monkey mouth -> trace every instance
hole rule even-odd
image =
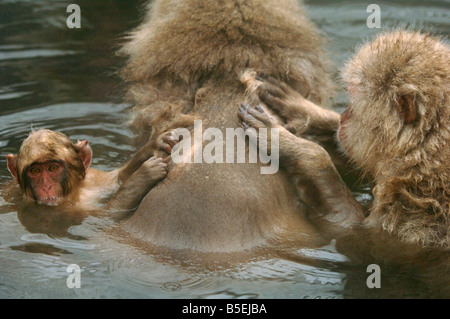
[[[58,206],[60,201],[60,198],[58,197],[47,197],[49,198],[40,199],[38,200],[38,204],[40,204],[50,206]]]

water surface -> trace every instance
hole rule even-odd
[[[235,266],[201,270],[176,260],[167,260],[167,256],[155,255],[121,241],[113,234],[114,224],[109,220],[90,217],[81,224],[70,228],[67,236],[55,236],[36,231],[30,221],[19,216],[16,210],[0,197],[0,298],[280,298],[319,298],[376,297],[384,294],[348,288],[361,275],[340,270],[332,265],[347,258],[335,251],[333,242],[319,249],[299,249],[297,254],[328,262],[328,266],[311,266],[296,260],[274,257],[250,259]],[[114,54],[125,32],[139,23],[141,1],[77,1],[82,10],[82,30],[67,29],[66,24],[68,2],[51,0],[10,0],[0,2],[0,183],[10,179],[5,162],[5,154],[16,152],[31,128],[45,128],[63,131],[73,140],[89,139],[94,151],[93,167],[105,170],[113,169],[125,161],[135,151],[132,140],[133,136],[127,125],[127,105],[121,102],[123,89],[115,72],[124,62]],[[366,27],[368,1],[344,1],[316,0],[307,2],[310,15],[329,40],[327,50],[338,67],[351,56],[354,48],[381,30]],[[410,25],[447,36],[450,22],[449,1],[396,1],[377,1],[382,10],[382,26]],[[399,297],[437,297],[431,292],[409,284],[408,289],[394,288],[384,295]],[[82,289],[67,289],[67,267],[71,264],[78,264],[82,271]],[[371,199],[366,185],[358,185],[353,192],[362,203]],[[345,108],[346,94],[340,94],[337,101],[339,110]],[[410,279],[399,276],[400,287]],[[364,273],[358,284],[365,284]]]

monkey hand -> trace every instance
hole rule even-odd
[[[285,127],[292,130],[302,122],[303,126],[307,126],[309,120],[308,111],[308,106],[304,104],[307,100],[299,93],[283,82],[279,81],[272,77],[268,77],[264,79],[260,78],[263,82],[258,89],[258,94],[261,100],[268,106],[279,113],[283,117],[287,120]]]
[[[283,140],[290,139],[291,133],[287,131],[284,127],[280,125],[276,118],[266,113],[260,106],[256,106],[256,108],[251,108],[244,104],[239,107],[238,116],[242,121],[242,125],[244,128],[251,141],[258,141],[258,147],[262,148],[266,151],[271,151],[271,148],[275,146],[274,143],[277,143],[276,147],[279,147],[278,143]],[[258,135],[261,133],[261,129],[269,129],[270,132],[267,131],[266,138],[258,139]],[[272,141],[272,130],[276,130],[278,134],[279,139]]]
[[[150,182],[155,182],[159,181],[165,177],[166,177],[167,173],[167,165],[163,160],[162,158],[156,157],[151,157],[151,158],[144,162],[141,166],[139,170],[139,174],[143,174],[147,177]]]
[[[258,94],[261,100],[268,106],[279,113],[282,117],[286,119],[285,128],[297,136],[304,134],[312,135],[333,134],[338,129],[340,116],[339,114],[321,107],[306,99],[299,93],[283,82],[279,81],[272,77],[268,77],[265,79],[260,79],[264,82],[258,87]]]
[[[157,141],[156,142],[159,149],[164,151],[168,154],[170,155],[174,146],[179,142],[181,141],[180,137],[183,138],[180,134],[179,129],[173,129],[162,134],[157,137]]]
[[[139,204],[148,192],[162,180],[167,174],[167,165],[162,158],[155,157],[153,156],[142,163],[139,167],[128,179],[124,181],[122,185],[113,197],[105,207],[105,210],[110,212],[111,216],[116,219],[121,219],[129,215],[130,211],[134,210]]]
[[[258,147],[262,148],[266,151],[270,151],[274,147],[279,147],[279,155],[283,158],[288,158],[288,162],[293,159],[296,160],[306,157],[322,156],[329,157],[326,151],[319,145],[300,137],[298,137],[293,134],[284,127],[280,125],[276,119],[265,112],[261,107],[257,106],[256,109],[251,108],[244,104],[242,104],[238,111],[238,115],[247,134],[253,141],[258,141]],[[270,130],[276,129],[278,134],[278,140],[272,140],[272,133],[267,133],[267,139],[258,140],[258,136],[261,128],[272,129]],[[310,163],[307,159],[304,163]],[[252,130],[249,128],[255,128]]]
[[[256,108],[249,107],[245,104],[241,104],[240,108],[239,106],[238,117],[242,120],[242,124],[245,129],[251,126],[257,129],[264,128],[272,128],[280,126],[277,120],[273,117],[266,113],[260,106],[256,106]]]

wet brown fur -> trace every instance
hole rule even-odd
[[[350,105],[342,116],[332,111],[324,109],[307,100],[290,87],[270,77],[263,81],[258,81],[249,72],[245,82],[250,92],[254,92],[272,109],[283,115],[285,123],[280,132],[280,146],[281,164],[287,167],[294,179],[310,176],[310,184],[316,184],[316,194],[309,195],[303,191],[304,183],[295,184],[302,200],[317,208],[319,204],[328,206],[328,213],[323,217],[320,212],[310,215],[310,219],[316,217],[325,223],[331,220],[333,215],[344,217],[340,223],[350,220],[347,215],[355,208],[356,215],[363,216],[361,207],[347,189],[334,170],[336,164],[323,147],[308,143],[308,130],[323,134],[323,143],[330,139],[329,129],[339,127],[338,136],[347,156],[373,184],[374,199],[364,223],[369,231],[384,229],[395,238],[409,244],[428,247],[449,249],[450,201],[450,52],[448,44],[436,37],[419,32],[404,30],[394,30],[377,36],[373,41],[362,46],[355,56],[343,69],[342,77],[350,93]],[[280,125],[272,123],[267,116],[249,109],[238,114],[253,127]],[[298,137],[283,131],[296,120]],[[323,228],[328,231],[338,229],[336,221]],[[323,167],[328,167],[329,171],[324,174]],[[307,155],[314,155],[314,159],[310,159]]]
[[[184,113],[190,113],[194,110],[195,96],[202,88],[211,87],[237,86],[241,88],[239,84],[239,76],[246,69],[253,69],[266,72],[286,81],[316,103],[326,103],[332,93],[332,83],[328,74],[329,63],[321,47],[324,41],[313,25],[305,16],[305,10],[296,0],[270,1],[246,1],[238,0],[230,1],[200,0],[182,1],[153,1],[148,6],[148,13],[142,25],[130,35],[130,40],[120,52],[130,57],[128,63],[122,72],[124,79],[132,83],[129,90],[129,96],[136,105],[134,125],[142,135],[166,120],[171,122]],[[216,109],[217,114],[225,111]]]
[[[374,178],[374,202],[367,221],[367,225],[380,225],[406,242],[417,243],[426,246],[437,246],[450,249],[450,50],[449,46],[440,39],[423,33],[408,31],[394,31],[379,36],[373,41],[364,45],[343,70],[343,79],[353,91],[351,98],[351,117],[344,125],[346,137],[343,142],[351,159]],[[411,102],[415,113],[415,120],[407,124],[398,111],[399,98]]]
[[[64,177],[62,186],[65,198],[76,197],[77,194],[72,194],[72,190],[77,190],[80,183],[85,178],[86,172],[82,161],[79,155],[80,151],[80,147],[72,143],[68,137],[64,134],[58,132],[42,129],[44,130],[32,131],[22,144],[16,159],[18,183],[24,195],[30,199],[34,199],[34,195],[29,182],[29,178],[27,174],[27,168],[34,163],[59,160],[65,163],[67,176]]]
[[[106,172],[90,168],[92,157],[92,150],[87,140],[74,143],[65,134],[45,129],[32,131],[22,144],[17,155],[9,154],[7,158],[8,169],[16,180],[11,182],[18,185],[23,196],[17,197],[13,187],[5,187],[8,191],[6,198],[23,205],[26,209],[31,208],[45,212],[50,209],[46,206],[38,203],[40,199],[35,197],[36,187],[44,187],[40,184],[33,185],[27,170],[35,163],[59,162],[64,168],[53,181],[47,183],[43,186],[52,187],[53,197],[57,197],[58,202],[52,205],[56,210],[61,209],[69,214],[101,214],[108,213],[112,218],[121,219],[134,210],[148,191],[161,179],[166,176],[166,165],[161,158],[154,157],[154,152],[161,147],[166,148],[171,135],[170,131],[144,146],[133,155],[132,159],[119,168]],[[100,207],[102,199],[114,195],[101,209]]]
[[[322,49],[323,39],[305,14],[305,8],[296,0],[183,0],[163,0],[151,2],[143,23],[130,36],[129,41],[120,52],[128,57],[128,63],[121,74],[130,84],[128,96],[134,104],[134,128],[138,131],[141,145],[170,126],[192,126],[194,117],[202,119],[204,128],[215,127],[220,129],[241,127],[236,115],[237,106],[247,97],[245,87],[241,82],[244,71],[251,70],[265,72],[285,81],[316,103],[326,103],[332,94],[332,84],[328,75],[329,63]],[[319,237],[303,217],[288,177],[283,171],[271,176],[261,176],[258,164],[196,164],[175,167],[164,181],[150,192],[134,215],[122,225],[133,236],[155,244],[178,248],[191,248],[210,251],[236,251],[264,244],[276,237],[286,241],[295,232],[304,245],[316,245]],[[289,230],[291,235],[283,234]]]

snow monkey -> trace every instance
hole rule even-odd
[[[22,196],[16,196],[25,209],[40,206],[49,206],[83,215],[91,212],[106,211],[116,218],[125,215],[137,207],[147,192],[167,175],[167,165],[162,158],[153,157],[153,153],[158,147],[166,149],[174,144],[171,131],[161,135],[157,140],[158,144],[148,143],[135,154],[132,160],[121,167],[109,172],[105,172],[90,168],[92,157],[92,151],[89,142],[85,140],[73,143],[64,133],[43,129],[32,132],[22,144],[17,155],[10,154],[6,156],[8,168],[20,188]],[[100,208],[99,201],[108,194],[115,194],[104,207]]]
[[[286,84],[270,78],[260,85],[257,93],[265,103],[287,120],[286,127],[296,126],[295,136],[266,114],[250,108],[241,107],[239,115],[250,126],[275,126],[280,128],[280,145],[281,163],[293,176],[302,201],[322,214],[325,208],[329,214],[319,217],[331,223],[328,229],[338,231],[340,225],[347,223],[362,223],[364,228],[386,232],[402,242],[430,248],[449,250],[450,244],[450,47],[438,38],[420,32],[396,30],[378,36],[371,42],[364,45],[343,69],[342,78],[347,85],[350,97],[350,104],[342,116],[335,112],[324,109],[307,100]],[[373,181],[373,203],[365,213],[342,181],[326,151],[319,145],[304,138],[308,135],[321,135],[334,139],[330,132],[335,130],[345,155]],[[314,186],[314,192],[304,187],[305,178]]]

